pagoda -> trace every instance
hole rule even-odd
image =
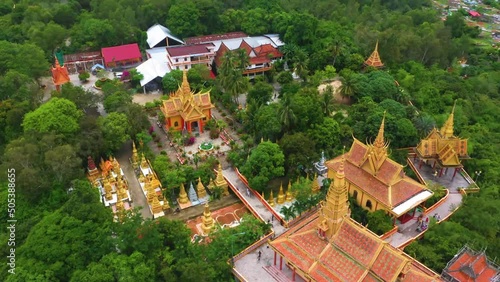
[[[57,91],[60,91],[62,85],[70,81],[69,73],[68,72],[67,68],[63,65],[61,66],[57,57],[58,56],[54,56],[55,60],[54,67],[51,68],[53,82]]]
[[[163,197],[162,190],[162,186],[154,170],[151,168],[150,163],[145,157],[142,153],[140,164],[138,161],[138,158],[135,158],[137,160],[136,165],[139,174],[137,178],[142,189],[144,196],[146,197],[149,207],[154,219],[165,215],[165,211],[169,210],[170,208],[168,201]],[[134,163],[134,153],[131,160],[133,164]],[[135,149],[135,145],[133,145],[133,152]]]
[[[316,173],[312,181],[311,188],[311,192],[314,194],[316,194],[320,192],[320,186],[318,182],[318,178]]]
[[[204,235],[208,235],[211,232],[215,225],[214,224],[214,219],[212,218],[208,203],[208,201],[205,205],[203,214],[202,219],[202,223],[201,227]]]
[[[184,184],[182,182],[180,185],[180,191],[179,196],[177,200],[178,200],[179,204],[187,204],[189,203],[189,199],[187,194],[185,190]]]
[[[281,204],[285,203],[285,194],[283,190],[283,186],[281,182],[279,193],[278,192],[277,204]]]
[[[197,194],[191,181],[190,186],[188,192],[188,197],[193,206],[197,205],[201,202],[199,202]]]
[[[87,177],[91,183],[94,183],[97,179],[101,177],[101,175],[95,164],[95,163],[91,156],[88,156],[87,164],[87,168],[88,172],[87,173]]]
[[[314,163],[314,167],[316,171],[316,173],[320,175],[324,175],[327,171],[328,170],[326,166],[325,167],[326,158],[324,152],[325,151],[322,151],[321,158],[319,161]]]
[[[171,93],[169,100],[164,100],[161,110],[165,117],[165,127],[169,130],[175,130],[180,131],[185,130],[188,132],[198,131],[202,134],[204,125],[209,120],[211,119],[211,109],[215,107],[211,102],[210,92],[201,92],[194,94],[191,90],[187,77],[187,71],[184,69],[182,83],[176,92]]]
[[[200,202],[201,203],[207,202],[209,198],[207,195],[205,188],[203,185],[202,181],[201,183],[201,178],[199,178],[198,181],[197,187],[196,191],[198,196],[198,199]]]
[[[370,66],[376,68],[382,68],[384,65],[381,60],[378,51],[378,40],[377,40],[374,51],[373,51],[369,57],[364,63],[366,66]]]
[[[279,271],[283,270],[284,264],[293,273],[292,282],[298,274],[306,281],[391,281],[408,282],[412,281],[427,282],[433,282],[442,281],[438,274],[429,269],[402,251],[392,246],[367,229],[350,218],[350,214],[348,198],[348,169],[346,156],[342,156],[338,163],[337,171],[329,173],[333,180],[328,190],[326,199],[320,203],[319,211],[304,219],[269,243],[274,253],[274,264],[268,272],[274,271],[276,276],[280,276]]]
[[[135,142],[133,142],[132,156],[131,160],[132,166],[133,164],[134,169],[137,168],[138,164],[138,155],[137,150],[135,144]]]
[[[223,194],[224,196],[228,196],[229,195],[228,188],[228,184],[222,173],[222,168],[221,163],[219,163],[217,173],[216,178],[214,181],[214,185],[218,187],[223,189]]]
[[[440,130],[433,128],[426,138],[422,139],[414,150],[415,154],[415,158],[419,158],[419,168],[422,166],[423,162],[432,163],[434,169],[439,170],[439,177],[442,176],[444,169],[453,168],[454,170],[453,178],[459,170],[463,168],[461,161],[464,159],[469,159],[467,148],[467,139],[463,139],[454,135],[454,116],[455,104],[448,118]]]
[[[392,216],[394,220],[398,219],[403,223],[412,218],[416,208],[434,194],[424,185],[407,176],[403,170],[403,166],[392,160],[388,156],[388,143],[384,138],[385,112],[377,136],[373,143],[364,144],[355,138],[349,151],[336,158],[326,162],[328,169],[327,177],[332,179],[340,168],[341,160],[345,159],[344,166],[348,191],[351,196],[356,199],[357,203],[362,207],[369,211],[383,210]]]
[[[292,189],[291,181],[289,181],[288,187],[287,189],[285,201],[288,202],[292,201],[293,200],[293,196]]]
[[[274,207],[275,206],[275,202],[273,194],[273,190],[271,190],[270,195],[268,200],[268,204],[272,207]]]

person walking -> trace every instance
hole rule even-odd
[[[259,249],[258,256],[258,260],[259,262],[261,258],[261,254],[262,254],[260,250]]]

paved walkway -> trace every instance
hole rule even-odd
[[[272,275],[273,268],[268,268],[274,264],[274,251],[266,244],[263,245],[251,252],[241,257],[235,261],[235,268],[247,281],[251,282],[255,281],[262,282],[291,281],[292,277],[292,271],[286,267],[285,261],[283,261],[283,268],[282,273],[277,273],[278,277]],[[230,168],[223,170],[223,174],[228,181],[235,187],[238,189],[233,192],[237,193],[248,202],[253,209],[266,221],[271,220],[272,216],[271,212],[260,202],[256,195],[252,194],[249,197],[246,193],[247,186],[239,179],[237,174],[231,166]],[[277,237],[287,230],[281,225],[278,220],[274,219],[272,223],[276,238]],[[295,281],[303,281],[297,274]],[[258,259],[259,250],[261,253],[261,260]],[[277,263],[279,265],[279,257]],[[264,267],[268,269],[267,271]]]
[[[138,180],[135,175],[135,173],[132,165],[130,162],[132,147],[132,142],[128,140],[116,154],[115,156],[119,163],[122,169],[129,184],[129,191],[131,195],[132,199],[132,207],[134,208],[138,207],[141,208],[141,214],[144,219],[150,218],[151,220],[152,215],[149,209],[146,198],[143,193]]]
[[[457,207],[461,206],[462,198],[463,196],[459,193],[458,188],[464,188],[469,186],[469,182],[458,172],[453,178],[453,169],[448,170],[448,174],[444,174],[440,177],[435,176],[432,167],[424,164],[419,170],[418,167],[418,159],[414,164],[417,168],[419,172],[428,184],[431,182],[435,182],[447,188],[449,192],[449,197],[435,209],[425,216],[431,216],[438,214],[441,219],[444,219],[453,213]],[[423,232],[416,231],[417,227],[417,219],[420,214],[416,214],[414,218],[408,222],[400,226],[401,230],[390,237],[386,238],[387,242],[396,247],[398,247],[412,238]]]

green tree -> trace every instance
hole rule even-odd
[[[309,138],[315,142],[315,148],[316,152],[325,151],[328,155],[332,156],[334,152],[334,148],[340,146],[340,127],[337,121],[331,118],[325,118],[321,124],[314,124],[306,133]]]
[[[273,89],[272,85],[269,84],[262,81],[259,81],[248,91],[247,98],[248,103],[252,103],[250,102],[256,103],[257,107],[259,107],[266,104],[270,101],[272,97]]]
[[[250,186],[260,192],[265,190],[267,183],[273,178],[281,176],[284,174],[284,156],[278,144],[266,141],[260,143],[251,153],[246,163],[241,169],[242,172],[248,179]]]
[[[168,15],[166,23],[173,33],[185,38],[191,36],[200,35],[204,33],[206,29],[204,25],[199,21],[202,13],[194,2],[182,2],[171,6],[168,12]]]
[[[174,92],[178,89],[182,82],[182,71],[178,70],[172,70],[172,71],[166,74],[162,79],[162,83],[164,92],[166,93],[170,93]]]
[[[71,83],[65,83],[61,88],[60,97],[72,101],[76,105],[78,109],[83,110],[91,108],[97,107],[97,102],[99,101],[99,97],[93,92],[89,90],[86,90],[80,86],[76,86]]]
[[[53,98],[34,111],[26,114],[23,124],[24,131],[27,132],[33,131],[41,133],[47,133],[53,131],[57,133],[65,134],[68,136],[75,134],[79,129],[79,120],[82,116],[81,110],[80,112],[74,103],[64,98]]]
[[[132,103],[132,96],[128,93],[124,91],[118,91],[114,93],[105,97],[103,103],[104,108],[108,113],[117,111],[122,108],[126,107]]]
[[[279,144],[285,156],[285,167],[287,172],[298,172],[299,166],[303,168],[307,168],[311,167],[313,162],[317,157],[318,155],[315,150],[315,141],[309,138],[306,134],[300,132],[288,135],[290,134],[285,134],[281,140],[280,140]]]
[[[381,210],[376,210],[378,211],[372,212],[367,214],[368,228],[375,233],[379,235],[381,235],[387,232],[393,228],[392,220],[391,217],[386,214],[385,211]]]
[[[130,129],[127,116],[124,114],[115,112],[103,117],[98,118],[98,124],[103,134],[105,146],[107,150],[111,151],[115,151],[119,149],[126,141],[130,139],[130,135],[128,133]]]
[[[280,119],[278,115],[280,108],[278,104],[273,103],[267,106],[262,106],[256,111],[254,119],[252,125],[255,131],[255,137],[258,141],[258,139],[264,139],[277,140],[279,136],[282,129]]]

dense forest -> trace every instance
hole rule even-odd
[[[431,227],[423,239],[406,248],[407,253],[439,272],[465,243],[485,250],[491,258],[500,257],[500,54],[499,48],[474,44],[482,35],[480,30],[466,25],[463,13],[455,13],[444,20],[429,0],[306,0],[85,0],[77,1],[21,0],[0,2],[0,194],[2,226],[7,225],[8,169],[15,168],[16,198],[15,275],[8,275],[9,264],[1,263],[0,281],[231,281],[230,267],[227,262],[232,251],[240,251],[268,231],[266,226],[249,218],[239,229],[219,232],[208,245],[190,244],[188,230],[181,222],[165,220],[151,221],[133,215],[122,224],[113,223],[111,211],[99,202],[97,193],[84,178],[85,161],[89,155],[97,159],[115,152],[129,139],[144,140],[149,124],[144,108],[132,102],[131,90],[116,82],[103,86],[103,95],[99,96],[69,84],[44,104],[41,78],[48,76],[54,50],[59,47],[66,53],[100,50],[104,47],[136,42],[145,50],[147,28],[156,23],[165,25],[180,37],[239,31],[252,35],[277,33],[286,45],[282,49],[286,63],[301,78],[295,81],[282,61],[265,77],[236,88],[229,88],[236,76],[229,70],[220,71],[212,91],[215,100],[236,117],[244,146],[235,149],[227,158],[249,175],[253,187],[266,193],[269,180],[285,175],[294,179],[324,152],[330,157],[338,156],[344,146],[350,146],[353,135],[360,140],[374,138],[386,110],[386,138],[390,141],[391,155],[402,163],[404,156],[399,149],[413,146],[434,127],[443,125],[455,101],[455,134],[468,139],[471,159],[464,162],[465,168],[478,181],[480,193],[468,195],[462,206],[447,222]],[[180,176],[189,180],[195,176],[159,157],[158,166],[179,170],[172,175],[159,175],[166,188]],[[319,83],[336,79],[342,82],[340,93],[347,103],[338,103],[331,91],[317,92]],[[363,62],[377,43],[385,68],[378,70],[363,67]],[[3,227],[0,236],[2,258],[10,254],[8,229]],[[109,114],[105,117],[97,117],[86,113],[101,101]],[[273,94],[269,82],[278,82],[281,87],[279,103],[269,103]],[[239,111],[234,97],[248,91],[246,111]],[[246,233],[235,241],[231,235],[239,232]],[[252,172],[252,163],[258,163],[262,169]],[[467,66],[461,66],[457,60],[467,58]]]

